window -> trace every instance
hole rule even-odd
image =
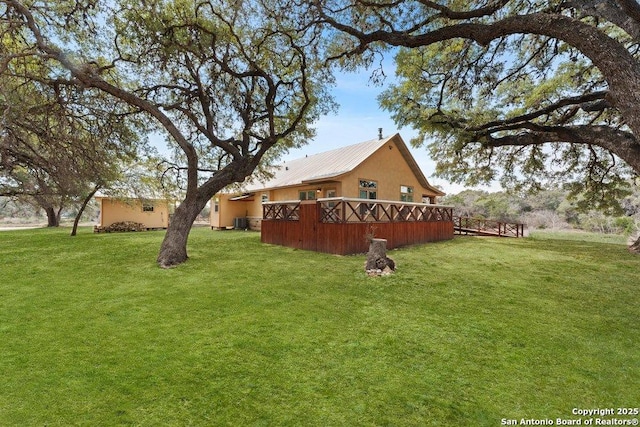
[[[316,190],[309,190],[305,191],[300,191],[299,194],[299,199],[302,200],[315,200],[316,198]]]
[[[359,179],[359,198],[364,199],[377,199],[377,182],[371,180]]]
[[[269,201],[269,198],[268,193],[262,193],[261,196],[261,203],[264,203]]]
[[[325,197],[328,198],[333,198],[337,197],[337,191],[334,189],[329,189],[325,191]],[[336,202],[332,201],[327,203],[329,208],[333,208],[336,206]]]
[[[154,212],[154,205],[149,203],[143,203],[142,207],[142,211],[145,212]]]
[[[364,199],[377,199],[377,182],[372,180],[360,179],[359,182],[359,198]],[[361,217],[365,217],[369,214],[375,215],[374,208],[375,210],[374,204],[360,204],[360,213]]]
[[[414,200],[413,194],[414,190],[412,186],[406,186],[402,185],[404,186],[400,186],[400,201],[407,202],[413,202]]]
[[[214,200],[214,213],[218,213],[219,211],[219,199],[216,197]]]

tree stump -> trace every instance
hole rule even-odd
[[[367,260],[365,266],[365,270],[368,275],[371,276],[387,275],[392,273],[395,269],[395,262],[386,256],[386,249],[387,239],[380,239],[372,238],[370,240],[369,251],[367,255]]]

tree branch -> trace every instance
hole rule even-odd
[[[196,150],[171,120],[155,105],[150,102],[107,82],[98,75],[92,67],[87,67],[81,64],[76,64],[65,55],[61,50],[50,44],[45,39],[29,9],[17,0],[7,0],[7,5],[12,8],[25,19],[25,23],[34,37],[38,48],[55,59],[67,69],[80,81],[87,87],[95,87],[146,112],[156,119],[174,139],[186,155],[189,164],[193,166],[189,172],[188,185],[189,191],[197,191],[198,176],[197,172],[198,158]]]
[[[581,16],[592,16],[604,21],[610,22],[616,25],[623,30],[636,41],[640,43],[640,8],[635,0],[577,0],[573,1],[566,1],[560,6],[563,8],[572,8],[578,11]]]
[[[505,130],[504,126],[510,126],[509,129],[515,129],[511,125],[521,123],[525,123],[545,115],[548,115],[564,107],[575,105],[580,107],[586,111],[595,111],[604,109],[610,106],[606,100],[608,91],[600,91],[563,99],[542,109],[526,114],[507,119],[489,122],[476,127],[466,129],[473,132],[486,131],[494,132],[501,130]],[[596,104],[595,101],[601,101]]]
[[[622,159],[635,169],[640,171],[640,145],[633,134],[620,130],[616,130],[606,126],[574,126],[550,127],[530,125],[528,127],[531,131],[521,133],[514,135],[503,136],[495,138],[487,134],[481,141],[486,147],[522,146],[540,145],[553,142],[594,145],[610,151]]]

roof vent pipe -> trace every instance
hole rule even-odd
[[[379,140],[382,140],[383,138],[383,128],[378,128],[378,136]]]

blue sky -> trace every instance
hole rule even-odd
[[[376,98],[393,80],[393,74],[389,75],[389,70],[385,69],[387,76],[385,83],[381,86],[370,82],[370,71],[364,70],[357,73],[341,73],[337,79],[337,84],[333,92],[335,99],[339,105],[338,113],[323,117],[316,124],[317,134],[315,139],[299,149],[290,151],[283,159],[289,160],[377,138],[378,134],[378,128],[383,128],[383,136],[399,133],[407,144],[416,161],[431,184],[436,185],[448,194],[456,194],[466,188],[432,176],[435,169],[435,164],[428,154],[426,148],[414,148],[409,145],[409,141],[418,134],[414,129],[405,127],[399,130],[391,118],[389,113],[381,109]]]
[[[432,176],[435,170],[435,163],[429,156],[426,148],[414,148],[409,145],[410,140],[418,134],[414,129],[406,127],[399,130],[388,112],[382,110],[379,106],[377,99],[378,95],[394,81],[394,67],[390,61],[385,63],[385,72],[387,76],[383,85],[376,85],[370,82],[371,70],[363,70],[352,73],[338,73],[336,81],[336,85],[332,92],[339,107],[336,113],[321,118],[316,124],[317,133],[316,137],[303,147],[291,151],[283,157],[283,160],[290,160],[373,139],[378,137],[378,128],[382,128],[385,137],[399,132],[419,166],[431,184],[440,187],[446,194],[455,194],[467,188]],[[165,144],[159,135],[153,135],[150,139],[162,152],[166,152]],[[498,186],[479,188],[490,191],[500,191]]]

